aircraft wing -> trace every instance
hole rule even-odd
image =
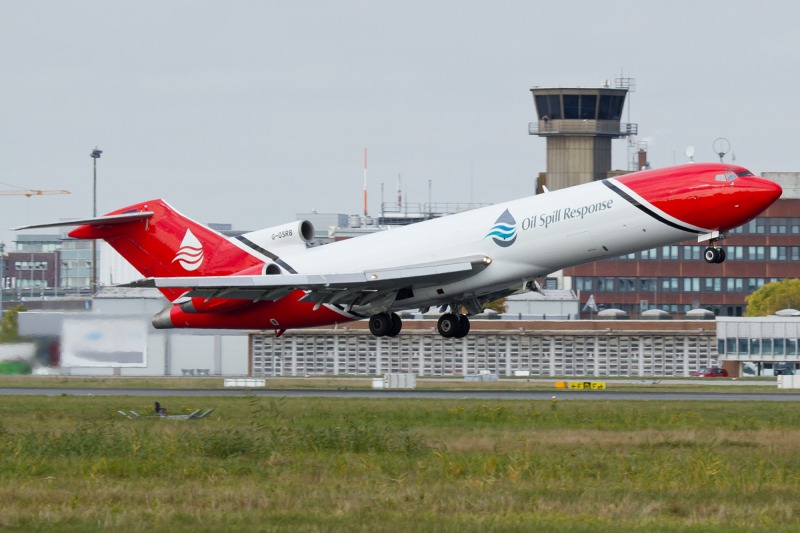
[[[196,298],[213,299],[218,298],[263,301],[277,300],[297,290],[308,291],[303,301],[319,303],[366,304],[402,290],[448,283],[467,278],[481,271],[491,263],[491,259],[481,254],[449,260],[349,273],[313,274],[246,275],[149,278],[123,285],[129,287],[181,288],[188,289],[181,298]]]

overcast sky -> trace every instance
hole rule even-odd
[[[369,148],[369,211],[377,214],[384,182],[384,200],[394,200],[398,173],[408,202],[426,202],[431,181],[434,202],[496,202],[531,194],[535,175],[545,169],[545,139],[528,135],[527,124],[535,119],[531,86],[595,86],[622,76],[637,80],[622,120],[638,123],[639,140],[649,142],[649,159],[656,168],[686,161],[686,146],[695,146],[695,161],[716,160],[711,143],[720,136],[729,139],[737,162],[755,172],[800,171],[795,139],[799,121],[798,66],[800,59],[799,4],[792,2],[698,1],[626,2],[618,1],[331,1],[22,1],[0,0],[0,188],[69,189],[73,194],[42,197],[0,196],[0,228],[92,215],[92,147],[104,150],[98,165],[98,213],[160,196],[199,222],[229,222],[239,229],[256,229],[290,221],[303,211],[358,213],[362,210],[363,150]],[[627,169],[626,141],[615,141],[613,168]],[[2,230],[0,241],[11,242],[15,234]]]

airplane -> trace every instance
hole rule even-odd
[[[703,258],[711,264],[725,261],[725,250],[716,244],[730,230],[751,221],[781,196],[782,187],[737,165],[721,163],[691,163],[679,166],[635,172],[319,246],[309,246],[314,230],[310,221],[297,221],[229,238],[182,215],[161,199],[146,201],[95,218],[25,227],[18,230],[77,224],[68,236],[80,239],[104,239],[146,277],[127,286],[157,287],[170,303],[151,320],[155,328],[205,328],[274,330],[277,337],[292,328],[319,327],[368,318],[370,332],[378,337],[399,335],[402,325],[400,310],[439,308],[438,332],[445,338],[463,338],[470,330],[469,316],[481,313],[487,303],[515,292],[540,289],[536,279],[567,267],[697,238],[698,242],[709,242]]]

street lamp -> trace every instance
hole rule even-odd
[[[96,145],[89,156],[93,158],[93,209],[92,216],[97,217],[97,161],[101,156],[102,152]],[[91,289],[93,292],[97,290],[97,253],[96,240],[92,240],[92,260],[91,283]]]

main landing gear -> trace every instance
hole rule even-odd
[[[713,244],[707,247],[704,252],[704,258],[707,263],[721,263],[725,261],[726,256],[725,249],[716,247],[717,246]]]
[[[402,328],[402,319],[395,313],[384,313],[386,312],[373,315],[369,318],[369,325],[370,331],[374,336],[379,337],[387,336],[394,337],[398,335]]]
[[[463,338],[470,332],[470,323],[469,318],[465,315],[450,313],[445,313],[440,318],[437,325],[438,332],[442,337],[449,338]],[[398,335],[402,328],[402,319],[395,313],[384,313],[373,314],[369,319],[369,328],[371,333],[377,337],[394,337]]]
[[[451,313],[445,313],[440,318],[437,325],[438,331],[442,337],[449,338],[463,338],[470,332],[470,323],[469,319],[466,315]]]

